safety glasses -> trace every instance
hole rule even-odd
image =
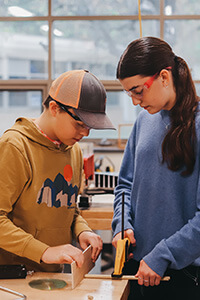
[[[68,106],[67,106],[55,100],[54,100],[60,107],[62,110],[63,110],[75,120],[78,121],[82,122],[80,118],[72,113],[72,111],[71,113],[68,109],[72,107]]]
[[[55,100],[54,100],[60,107],[63,110],[69,115],[77,122],[76,124],[81,127],[85,129],[90,130],[91,128],[89,127],[85,124],[84,124],[80,118],[68,110],[68,109],[73,107],[67,106],[65,105]],[[80,122],[82,123],[77,123]]]
[[[124,91],[129,97],[133,97],[139,100],[141,100],[143,96],[144,90],[148,90],[151,86],[156,78],[160,72],[158,72],[152,76],[142,85],[135,86],[129,90],[124,90]],[[164,69],[166,69],[170,70],[171,68],[172,67],[167,67]]]

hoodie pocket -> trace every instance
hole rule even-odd
[[[40,241],[50,246],[56,246],[66,244],[68,244],[72,242],[72,234],[71,230],[67,230],[66,228],[46,228],[44,229],[39,229],[41,230],[36,229],[35,238]]]

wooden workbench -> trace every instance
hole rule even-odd
[[[88,223],[91,229],[96,230],[111,230],[111,226],[113,215],[113,205],[114,195],[104,194],[106,195],[96,195],[92,197],[92,200],[89,208],[80,210],[82,216]]]
[[[87,222],[90,228],[94,230],[111,230],[111,224],[113,216],[113,205],[111,204],[102,204],[96,205],[98,204],[93,205],[93,204],[87,209],[81,210],[81,214],[82,216]]]
[[[86,300],[90,299],[97,300],[103,299],[110,300],[123,300],[127,299],[129,291],[129,285],[128,280],[113,280],[91,279],[83,279],[79,285],[73,290],[71,288],[71,274],[63,273],[34,273],[33,275],[29,275],[24,279],[16,279],[0,280],[0,286],[5,287],[26,295],[27,300],[78,300]],[[30,287],[28,283],[32,280],[39,279],[43,278],[54,279],[58,279],[66,281],[67,284],[64,288],[55,290],[40,290]],[[12,300],[21,299],[20,297],[0,290],[0,299],[7,300]]]

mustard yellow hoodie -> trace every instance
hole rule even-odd
[[[77,237],[82,231],[91,230],[84,219],[80,216],[76,204],[76,199],[80,188],[83,165],[82,154],[78,142],[72,146],[62,145],[59,147],[42,135],[32,120],[24,118],[19,118],[11,129],[7,130],[0,139],[0,246],[0,264],[25,264],[29,270],[44,271],[58,271],[60,266],[56,265],[49,265],[39,262],[44,251],[50,246],[56,246],[72,242],[72,236]]]

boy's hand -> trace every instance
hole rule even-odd
[[[97,259],[99,255],[102,250],[103,244],[102,240],[99,235],[98,235],[93,232],[88,231],[84,231],[82,232],[81,232],[78,238],[79,243],[82,249],[85,250],[90,244],[92,247],[92,257],[91,257],[93,262],[95,262]]]
[[[84,257],[82,251],[76,247],[75,247],[70,244],[66,244],[64,245],[52,247],[47,248],[45,252],[43,254],[41,258],[41,259],[44,263],[51,264],[62,264],[66,263],[67,264],[71,264],[74,260],[79,268],[80,267],[83,265]]]

